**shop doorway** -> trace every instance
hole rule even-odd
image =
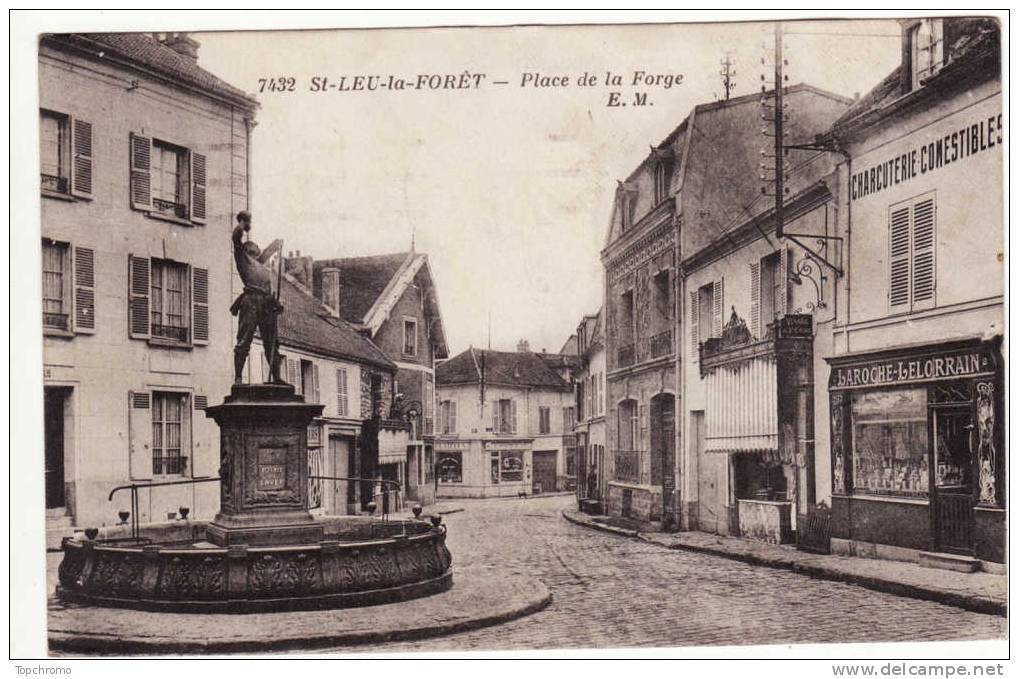
[[[667,531],[674,520],[673,499],[675,488],[674,464],[675,454],[675,430],[674,395],[663,393],[652,398],[650,402],[651,463],[650,468],[651,484],[662,488],[662,516]]]
[[[533,486],[532,491],[535,494],[554,492],[556,489],[557,469],[557,451],[534,451],[532,459],[532,466],[533,470],[532,479]]]
[[[940,407],[932,409],[933,426],[934,478],[932,499],[935,549],[939,551],[966,554],[973,553],[973,461],[972,446],[974,423],[971,410],[968,406],[958,407]]]
[[[66,507],[65,480],[65,444],[66,436],[65,427],[71,389],[66,387],[45,387],[44,392],[44,437],[45,459],[45,497],[47,509]]]

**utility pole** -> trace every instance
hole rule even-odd
[[[784,94],[782,28],[781,22],[776,22],[774,27],[775,37],[774,77],[775,99],[774,129],[775,177],[775,208],[776,236],[782,239],[784,196],[784,142],[783,127],[784,117],[783,94]]]
[[[735,80],[733,79],[736,73],[734,68],[735,64],[732,51],[727,51],[721,63],[721,69],[719,73],[721,77],[725,93],[724,100],[729,100],[732,92],[735,86]]]

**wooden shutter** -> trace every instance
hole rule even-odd
[[[303,394],[302,383],[302,377],[301,364],[299,359],[286,358],[286,360],[289,383],[295,387],[295,394]]]
[[[320,395],[319,368],[318,364],[313,362],[312,364],[313,386],[313,402],[318,403],[320,402]]]
[[[510,433],[517,433],[517,411],[515,398],[510,401]]]
[[[209,343],[209,304],[208,269],[196,267],[192,267],[192,303],[193,307],[192,320],[192,343],[198,345],[205,345]]]
[[[195,394],[192,398],[193,406],[191,414],[192,450],[189,468],[193,477],[209,477],[217,475],[220,461],[218,448],[215,444],[218,436],[218,428],[213,420],[207,417],[203,411],[208,407],[208,396]]]
[[[152,438],[151,396],[148,391],[136,391],[128,393],[129,417],[129,466],[130,478],[134,480],[148,480],[153,477]]]
[[[92,137],[92,124],[83,120],[73,119],[71,126],[72,171],[71,176],[71,193],[76,196],[91,199],[93,191],[93,160]]]
[[[912,214],[912,302],[914,308],[928,308],[934,305],[936,285],[935,252],[936,241],[935,236],[935,206],[933,197],[920,200],[914,204]]]
[[[713,287],[713,319],[712,336],[717,338],[721,336],[724,319],[723,318],[724,284],[724,278],[714,282]]]
[[[76,247],[74,251],[74,331],[80,333],[94,333],[96,328],[95,313],[95,292],[94,251],[88,248]]]
[[[131,133],[130,138],[130,190],[131,208],[143,210],[151,210],[151,164],[152,146],[150,138]]]
[[[337,414],[342,417],[347,415],[348,409],[347,370],[342,368],[336,370],[337,390]]]
[[[908,309],[910,293],[910,209],[908,205],[891,210],[889,229],[889,305],[893,308]]]
[[[760,274],[761,266],[759,261],[750,263],[750,296],[751,302],[750,325],[751,332],[755,338],[761,338],[760,319],[760,301],[761,297],[760,282]]]
[[[206,194],[206,156],[196,152],[191,152],[191,176],[192,180],[191,195],[191,221],[201,224],[206,223],[207,217]]]
[[[501,407],[501,401],[496,400],[492,402],[492,433],[499,433],[500,428],[499,425],[500,411]]]
[[[150,334],[150,259],[129,255],[129,335],[133,338],[148,338]]]
[[[457,406],[456,401],[448,401],[449,423],[449,433],[457,433]]]
[[[779,250],[779,263],[776,275],[777,279],[775,307],[775,315],[777,319],[785,315],[789,312],[789,306],[788,302],[790,285],[789,276],[789,265],[790,251],[784,247]]]
[[[689,293],[690,302],[689,306],[690,310],[689,319],[691,346],[691,356],[693,360],[698,360],[699,356],[699,292],[696,290]]]

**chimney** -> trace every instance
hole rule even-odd
[[[339,269],[334,267],[329,267],[322,270],[322,294],[321,299],[324,304],[328,306],[336,312],[339,317],[340,287]]]
[[[200,43],[194,39],[186,32],[171,32],[157,36],[161,43],[195,63],[198,61],[198,51]]]
[[[313,289],[312,270],[312,258],[309,256],[301,256],[300,251],[292,252],[285,258],[285,272],[292,276],[306,288],[310,291]]]
[[[522,339],[518,341],[517,348],[518,353],[524,353],[529,352],[529,341]]]

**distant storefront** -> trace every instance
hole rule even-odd
[[[996,562],[1004,562],[1004,468],[1002,414],[1002,362],[998,343],[972,339],[831,358],[830,393],[832,474],[832,542],[844,541],[902,549],[956,553]]]

